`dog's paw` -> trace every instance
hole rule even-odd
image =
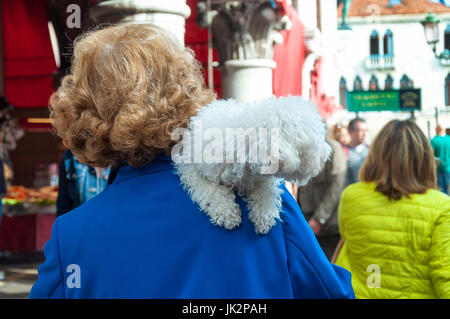
[[[255,231],[257,234],[264,235],[268,233],[276,223],[276,219],[272,219],[272,221],[267,221],[263,223],[259,223],[254,225],[255,229]]]
[[[240,213],[238,214],[224,214],[220,216],[216,219],[215,224],[218,226],[223,227],[229,230],[231,230],[235,228],[241,224],[241,217]]]
[[[235,228],[241,224],[241,212],[237,204],[232,205],[231,207],[225,208],[223,207],[219,209],[211,204],[206,210],[206,212],[210,217],[211,222],[216,225],[231,230]]]
[[[278,210],[275,207],[273,210],[269,211],[262,212],[256,209],[252,209],[249,215],[250,219],[254,226],[256,233],[263,235],[267,234],[277,222],[276,219],[280,219]]]

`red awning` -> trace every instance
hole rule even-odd
[[[298,16],[298,15],[293,6],[287,5],[286,0],[278,0],[277,3],[289,18],[292,23],[292,27],[290,30],[280,31],[284,39],[283,43],[274,47],[274,59],[277,65],[273,73],[273,93],[277,96],[298,95],[298,96],[302,94],[302,70],[305,58],[305,48],[303,31],[304,27]]]
[[[50,96],[53,91],[52,78],[51,74],[56,68],[48,30],[47,0],[3,0],[2,5],[2,30],[4,53],[5,81],[5,96],[16,107],[46,107]]]
[[[15,107],[44,107],[48,105],[48,100],[53,91],[51,74],[56,68],[48,31],[47,0],[3,0],[2,5],[2,20],[6,82],[5,89],[7,98]],[[277,66],[273,74],[273,91],[276,96],[295,95],[301,95],[302,89],[301,77],[303,64],[305,57],[305,50],[303,36],[303,26],[294,8],[286,4],[286,0],[275,1],[282,11],[286,13],[293,23],[291,30],[281,31],[284,39],[283,44],[275,46],[274,56]]]
[[[321,57],[315,62],[314,69],[311,75],[311,98],[316,105],[321,116],[326,119],[331,118],[332,114],[339,110],[342,110],[343,108],[340,104],[336,102],[334,97],[330,97],[325,94],[323,89],[321,80],[322,76],[322,68],[323,58]]]

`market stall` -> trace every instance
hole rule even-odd
[[[3,208],[2,219],[0,225],[0,251],[18,251],[25,252],[42,251],[45,244],[50,237],[52,224],[56,217],[56,212],[57,186],[49,186],[38,188],[27,188],[20,186],[10,186],[6,196],[3,200]]]

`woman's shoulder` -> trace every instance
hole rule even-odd
[[[423,194],[412,194],[410,198],[402,197],[399,201],[411,204],[415,203],[419,205],[424,204],[422,205],[433,207],[449,207],[450,203],[450,197],[447,195],[435,189],[429,189]],[[376,190],[376,184],[373,182],[356,182],[358,183],[351,184],[345,188],[342,194],[342,197],[347,197],[361,198],[362,195],[369,195],[376,197],[387,197]]]
[[[414,194],[411,199],[418,205],[422,206],[427,207],[434,210],[444,211],[450,214],[450,197],[444,193],[438,190],[434,189],[429,189],[426,193],[422,194]]]
[[[445,203],[450,204],[450,196],[444,193],[439,190],[435,189],[430,189],[424,194],[422,194],[422,196],[432,198],[440,203]]]
[[[356,182],[347,186],[344,190],[342,194],[342,197],[351,196],[357,196],[363,194],[367,194],[371,193],[375,194],[375,189],[376,185],[373,183],[360,182]]]
[[[450,197],[447,195],[435,189],[429,189],[423,194],[412,194],[409,198],[403,196],[400,200],[391,201],[384,195],[376,190],[376,184],[372,182],[368,183],[364,182],[359,182],[350,185],[345,188],[341,196],[341,202],[347,207],[361,204],[367,207],[368,205],[383,206],[387,209],[389,207],[394,209],[398,209],[401,207],[405,207],[410,210],[419,211],[426,213],[424,216],[434,219],[443,214],[446,215],[450,214]]]

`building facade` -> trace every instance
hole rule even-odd
[[[339,45],[336,63],[337,67],[339,98],[340,104],[346,106],[348,102],[346,92],[360,90],[383,90],[411,88],[421,89],[421,101],[422,109],[414,113],[416,121],[426,134],[433,137],[436,120],[445,126],[450,126],[449,100],[450,84],[450,60],[437,58],[427,41],[422,23],[430,11],[439,19],[440,37],[435,49],[438,55],[446,49],[450,49],[450,8],[440,3],[436,3],[426,0],[404,0],[400,1],[386,0],[352,0],[346,21],[351,29],[342,29],[337,32]],[[382,111],[380,112],[365,112],[358,115],[369,120],[370,137],[374,136],[382,124],[394,118],[403,119],[411,117],[411,113]],[[343,111],[336,115],[335,121],[344,121],[354,117],[356,113]],[[342,23],[342,6],[338,7],[339,22]]]
[[[336,56],[338,52],[337,29],[337,14],[335,1],[321,0],[312,0],[308,1],[298,0],[293,3],[304,26],[305,52],[305,60],[302,70],[302,96],[310,99],[315,102],[322,116],[326,119],[331,118],[333,114],[341,109],[338,98],[339,91],[336,85],[337,79]]]

